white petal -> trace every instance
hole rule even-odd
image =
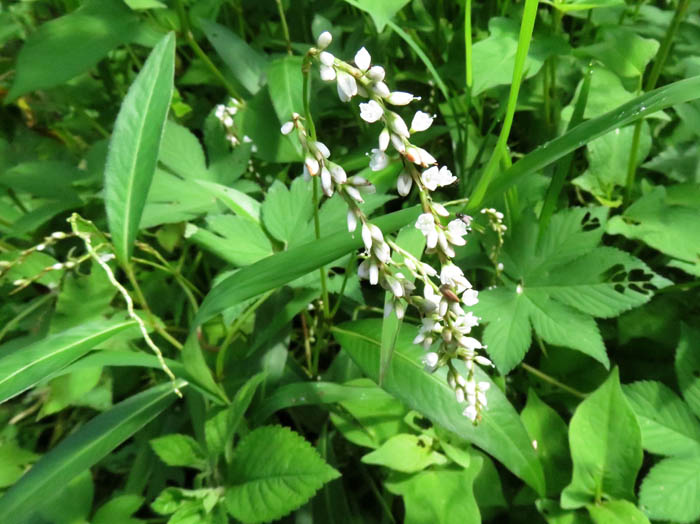
[[[347,221],[348,231],[352,233],[353,232],[354,232],[357,226],[357,218],[355,214],[352,210],[348,210],[347,217]]]
[[[389,163],[389,159],[387,155],[382,151],[378,149],[373,149],[371,154],[369,166],[372,171],[379,171],[385,168]]]
[[[390,91],[387,85],[383,82],[377,82],[371,86],[372,91],[383,98],[384,98],[390,95]]]
[[[378,283],[378,267],[373,261],[370,265],[369,270],[369,280],[370,284],[375,285]]]
[[[367,250],[370,250],[372,245],[372,233],[367,223],[363,223],[361,233],[364,245]]]
[[[317,159],[309,155],[307,155],[305,159],[305,165],[310,175],[314,176],[318,173],[320,168],[319,163]]]
[[[358,68],[363,71],[367,71],[370,67],[371,63],[371,57],[368,51],[363,47],[355,54],[354,61]]]
[[[386,151],[387,148],[390,140],[390,134],[388,129],[384,128],[380,134],[379,137],[379,149],[382,151]]]
[[[337,71],[337,86],[339,97],[343,102],[347,102],[354,96],[357,94],[357,84],[354,77],[343,71]]]
[[[329,82],[335,80],[336,76],[336,72],[334,68],[323,65],[321,65],[320,70],[320,76],[323,81]]]
[[[345,190],[350,197],[354,200],[359,203],[363,203],[364,201],[359,191],[354,187],[350,185],[346,185],[345,187],[344,185]]]
[[[347,180],[347,176],[345,171],[340,165],[329,162],[330,166],[330,171],[334,181],[339,184],[344,184]]]
[[[333,67],[335,58],[333,54],[332,54],[328,52],[324,51],[320,53],[320,62],[324,65],[328,67]]]
[[[417,111],[414,116],[411,123],[411,132],[419,132],[427,130],[432,124],[434,117],[429,114],[422,111]]]
[[[391,117],[390,124],[393,131],[399,135],[405,138],[410,138],[410,134],[406,125],[402,118],[396,113],[391,113],[392,119]]]
[[[370,100],[369,102],[359,104],[361,118],[367,122],[372,123],[380,120],[384,113],[383,109],[379,103],[374,100]]]
[[[330,197],[333,193],[332,183],[332,179],[330,171],[324,166],[321,170],[321,182],[322,188],[325,194]]]
[[[396,91],[391,93],[385,98],[390,104],[395,105],[401,106],[409,104],[414,98],[413,94],[406,92]]]
[[[314,144],[315,146],[324,158],[329,158],[330,154],[331,154],[330,151],[327,146],[323,143],[317,140]]]
[[[281,132],[283,135],[287,135],[291,133],[294,128],[294,123],[290,121],[284,123],[281,128]]]
[[[405,173],[401,173],[397,180],[397,190],[400,195],[405,197],[409,194],[413,183],[412,178],[409,174]]]
[[[383,67],[378,65],[375,65],[370,68],[367,73],[368,77],[375,82],[383,82],[385,75],[385,71]]]

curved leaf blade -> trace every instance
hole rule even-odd
[[[53,449],[42,457],[21,479],[0,498],[0,521],[17,523],[28,522],[36,508],[36,503],[47,498],[79,474],[92,466],[111,452],[164,410],[175,400],[173,384],[167,383],[150,389],[129,398],[91,420],[75,433],[66,438]],[[182,388],[188,383],[184,381],[178,381],[177,387]]]
[[[173,91],[175,38],[171,32],[156,45],[127,93],[118,115],[110,143],[105,172],[105,202],[109,227],[117,257],[123,265],[130,257],[149,190],[155,171],[162,137]]]
[[[56,334],[51,335],[23,349],[13,352],[0,360],[0,404],[24,391],[75,361],[90,351],[98,344],[108,339],[115,334],[137,324],[134,320],[114,322],[97,322],[81,325]]]
[[[544,474],[533,448],[529,437],[518,415],[499,388],[494,385],[489,391],[489,405],[480,424],[475,426],[461,414],[462,410],[447,383],[444,370],[429,374],[424,371],[421,362],[422,349],[412,343],[412,335],[405,325],[398,337],[391,363],[381,387],[411,408],[422,413],[438,424],[473,443],[492,455],[539,493],[543,494],[545,489]],[[333,329],[335,338],[365,373],[376,382],[379,376],[379,361],[378,356],[380,348],[381,318],[348,323]],[[477,369],[478,380],[490,380],[486,374]]]

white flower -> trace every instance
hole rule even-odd
[[[347,103],[351,98],[357,94],[357,84],[355,78],[349,74],[343,71],[337,71],[337,89],[340,100]]]
[[[427,166],[437,164],[437,160],[427,151],[421,148],[417,148],[420,158],[420,162],[423,166]]]
[[[354,200],[359,203],[363,203],[364,201],[359,191],[354,187],[350,185],[345,185],[344,188],[348,195]]]
[[[318,160],[310,155],[305,156],[305,166],[311,176],[318,174],[320,168]]]
[[[336,76],[336,71],[333,67],[329,67],[321,64],[320,69],[320,76],[323,81],[329,82],[335,80]]]
[[[347,180],[347,176],[345,170],[339,165],[334,163],[328,162],[329,168],[334,182],[338,184],[344,184]]]
[[[453,176],[451,171],[445,166],[440,168],[439,174],[440,186],[443,187],[451,184],[457,181],[457,177]]]
[[[327,47],[331,44],[332,40],[332,36],[330,32],[326,31],[323,31],[319,36],[317,42],[317,47],[323,49]]]
[[[432,372],[438,364],[439,358],[438,354],[434,352],[429,352],[424,356],[422,360],[427,370]]]
[[[381,82],[377,82],[371,86],[372,91],[379,96],[383,98],[390,95],[390,91],[388,87],[385,83],[380,81]]]
[[[472,337],[458,336],[457,339],[460,345],[464,346],[468,350],[472,351],[476,349],[480,349],[483,347],[480,342],[476,339]]]
[[[400,196],[407,196],[410,192],[412,185],[412,179],[411,175],[403,171],[398,177],[397,182],[397,190]]]
[[[404,138],[396,134],[391,134],[390,137],[391,142],[394,147],[398,152],[403,154],[406,150],[406,146]]]
[[[333,54],[332,54],[328,52],[325,51],[321,52],[319,58],[322,65],[329,67],[333,67],[335,58]]]
[[[294,127],[294,123],[290,121],[288,121],[281,126],[281,133],[284,135],[288,135],[293,131]]]
[[[462,301],[466,306],[471,307],[478,303],[478,292],[473,289],[467,289],[462,296]]]
[[[313,146],[319,151],[324,158],[329,158],[331,153],[327,146],[323,143],[319,141],[315,141],[317,142],[312,142]]]
[[[363,71],[367,71],[370,67],[371,63],[371,57],[368,51],[363,47],[355,54],[354,61],[358,68]]]
[[[426,245],[429,249],[433,249],[437,245],[438,237],[434,218],[431,213],[423,213],[418,218],[415,227],[421,231],[426,238]]]
[[[321,185],[324,192],[328,197],[332,196],[333,192],[332,181],[332,177],[330,171],[324,166],[321,170]]]
[[[374,65],[368,70],[367,75],[372,81],[377,82],[383,82],[385,75],[385,71],[383,67],[378,65]]]
[[[422,111],[417,111],[414,116],[412,120],[410,129],[411,133],[425,131],[432,125],[434,117],[429,114]]]
[[[466,417],[472,422],[476,422],[477,416],[478,418],[478,413],[476,407],[473,405],[468,405],[464,410],[462,414]]]
[[[357,218],[353,210],[349,208],[347,215],[347,224],[348,230],[350,233],[354,232],[357,226]]]
[[[456,399],[458,403],[462,404],[465,400],[464,390],[461,388],[456,388],[455,391]]]
[[[390,117],[389,122],[390,126],[395,133],[405,138],[410,138],[410,134],[406,125],[402,118],[396,113],[390,112]]]
[[[387,102],[393,105],[401,106],[406,105],[413,101],[414,97],[411,93],[398,91],[394,91],[389,94],[386,98]]]
[[[367,251],[371,250],[372,244],[372,232],[369,226],[366,222],[363,222],[361,233],[364,245]]]
[[[421,180],[423,184],[428,190],[432,191],[436,190],[439,185],[440,178],[439,173],[437,166],[433,166],[426,170],[421,174]]]
[[[460,313],[452,324],[453,328],[457,330],[460,334],[465,335],[470,333],[472,328],[479,324],[479,319],[472,312],[464,313],[464,310]]]
[[[379,136],[378,143],[379,141],[379,149],[382,151],[386,151],[387,148],[390,140],[390,134],[389,130],[385,127],[381,132]]]
[[[449,222],[448,225],[446,234],[447,240],[454,245],[462,246],[466,244],[466,242],[463,237],[468,233],[467,226],[461,219],[456,219]]]
[[[433,210],[439,215],[444,217],[448,217],[450,213],[449,212],[443,205],[437,202],[432,202],[431,205]]]
[[[370,100],[369,102],[359,104],[360,110],[360,115],[362,119],[369,123],[372,123],[380,120],[384,113],[383,109],[379,103],[374,100]]]
[[[440,277],[441,283],[453,286],[458,294],[463,292],[464,290],[473,288],[471,284],[465,277],[461,269],[457,266],[451,263],[449,263],[442,266]]]
[[[232,127],[234,122],[232,118],[232,117],[227,114],[223,117],[222,122],[225,127]]]
[[[387,167],[389,163],[389,157],[381,150],[375,148],[371,150],[371,154],[369,166],[372,171],[379,171]]]
[[[373,259],[370,263],[369,270],[369,281],[371,285],[375,285],[378,283],[378,279],[379,273],[377,264],[376,264]]]

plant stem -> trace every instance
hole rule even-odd
[[[200,58],[211,72],[215,75],[233,98],[241,99],[236,89],[226,78],[201,48],[193,36],[190,26],[189,19],[185,10],[182,0],[176,0],[176,6],[181,26],[181,30],[184,35],[187,42],[196,55]]]
[[[465,41],[465,56],[466,78],[466,85],[469,92],[470,92],[473,84],[473,72],[472,49],[472,35],[471,12],[471,0],[466,0],[465,9],[464,33]]]
[[[672,20],[667,30],[658,52],[645,86],[645,91],[650,91],[654,89],[666,62],[676,34],[686,12],[689,4],[689,0],[679,0]],[[636,174],[636,166],[638,149],[638,145],[643,119],[641,119],[636,122],[634,131],[633,140],[628,163],[628,167],[624,201],[627,206],[630,202],[633,188],[635,184]]]
[[[523,362],[520,365],[524,370],[536,376],[542,380],[563,390],[577,397],[582,399],[586,398],[586,394],[571,387],[561,382],[547,374]]]
[[[282,0],[276,0],[277,5],[279,14],[281,21],[283,32],[285,39],[287,47],[287,53],[292,56],[291,40],[284,10],[282,3]]]

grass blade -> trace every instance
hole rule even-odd
[[[120,109],[110,143],[105,172],[105,202],[109,226],[117,257],[123,265],[129,260],[157,162],[160,142],[162,137],[173,89],[175,37],[171,32],[156,45],[129,90]]]

